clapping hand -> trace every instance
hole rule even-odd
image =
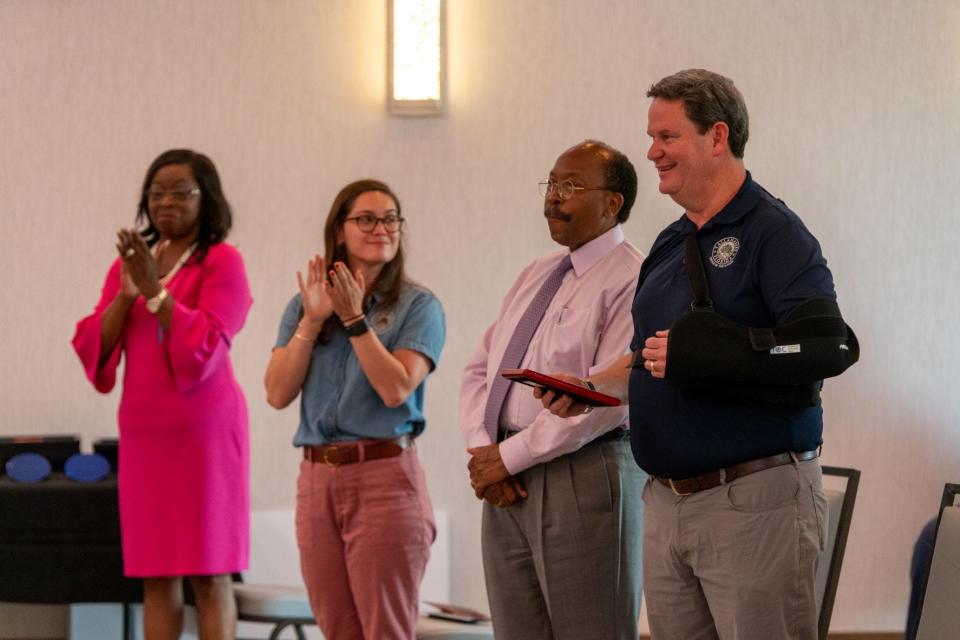
[[[120,274],[121,278],[121,293],[125,298],[134,299],[140,295],[139,289],[137,287],[130,276],[125,262],[121,260],[121,270]]]
[[[303,308],[304,318],[318,329],[333,312],[333,304],[330,294],[330,286],[326,279],[326,259],[317,255],[308,262],[306,284],[300,271],[296,272],[301,296],[301,303]]]
[[[122,286],[123,296],[134,297],[142,293],[147,298],[155,296],[159,291],[161,287],[159,280],[159,268],[155,257],[139,232],[133,229],[120,229],[117,233],[117,240],[116,247],[122,261]],[[162,243],[159,249],[160,253],[165,248],[166,243]]]
[[[342,321],[357,317],[363,313],[363,299],[365,291],[365,280],[362,272],[358,269],[355,275],[351,273],[345,264],[341,262],[337,262],[330,271],[331,295],[334,311]]]

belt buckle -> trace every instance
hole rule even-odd
[[[693,494],[695,492],[680,493],[676,488],[674,482],[672,478],[667,478],[668,482],[671,489],[676,496],[681,497],[685,497]]]
[[[328,445],[323,451],[322,462],[327,465],[333,467],[337,467],[342,465],[343,463],[332,461],[328,459],[328,455],[332,451],[343,449],[343,448],[336,445]]]

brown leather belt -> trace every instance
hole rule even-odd
[[[654,477],[658,482],[670,488],[677,496],[684,496],[705,490],[714,488],[750,474],[791,463],[795,460],[799,462],[812,460],[819,456],[819,449],[804,452],[784,453],[745,462],[697,476],[678,480],[659,477]]]
[[[313,463],[323,463],[333,467],[365,461],[395,457],[412,444],[413,440],[409,435],[404,435],[396,439],[390,440],[372,440],[352,441],[322,445],[307,445],[303,447],[304,459]]]

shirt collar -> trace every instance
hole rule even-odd
[[[618,223],[611,229],[581,246],[570,254],[573,268],[576,275],[580,277],[594,265],[625,241],[625,236],[622,229],[622,225]]]
[[[722,225],[736,223],[755,207],[760,197],[760,193],[755,184],[749,171],[747,171],[745,179],[739,190],[725,207],[705,224],[704,229],[713,225]]]
[[[377,290],[375,290],[370,293],[366,307],[365,312],[371,309],[381,302],[384,297],[384,293]]]

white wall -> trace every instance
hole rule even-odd
[[[68,344],[75,322],[92,308],[113,249],[113,231],[132,222],[139,185],[148,163],[163,149],[186,144],[216,160],[237,218],[232,239],[244,252],[256,302],[232,353],[252,413],[252,504],[259,509],[291,507],[297,456],[290,445],[297,409],[277,413],[262,400],[261,379],[283,305],[295,289],[294,273],[319,246],[322,222],[336,189],[358,176],[377,176],[396,186],[408,218],[412,275],[435,291],[446,306],[449,335],[443,358],[427,389],[429,427],[420,445],[435,506],[451,513],[456,601],[485,607],[479,556],[479,508],[466,483],[455,401],[461,369],[516,272],[535,255],[551,249],[536,188],[560,151],[587,137],[604,139],[632,156],[641,176],[640,195],[626,232],[644,249],[678,209],[656,191],[655,175],[645,160],[645,88],[681,67],[704,66],[732,76],[744,93],[753,119],[746,160],[756,179],[792,206],[820,239],[834,272],[843,309],[864,345],[862,363],[826,388],[825,463],[860,467],[864,476],[833,623],[836,630],[892,630],[903,625],[910,547],[924,520],[935,512],[943,482],[958,479],[960,395],[954,391],[960,349],[951,329],[960,309],[954,292],[960,273],[952,230],[960,188],[954,173],[960,159],[960,4],[949,0],[688,1],[448,0],[450,105],[445,117],[415,121],[385,115],[385,2],[381,0],[219,0],[154,2],[111,0],[5,0],[0,3],[0,245],[5,296],[0,315],[2,433],[80,432],[85,442],[114,433],[117,393],[99,398],[87,384]]]

